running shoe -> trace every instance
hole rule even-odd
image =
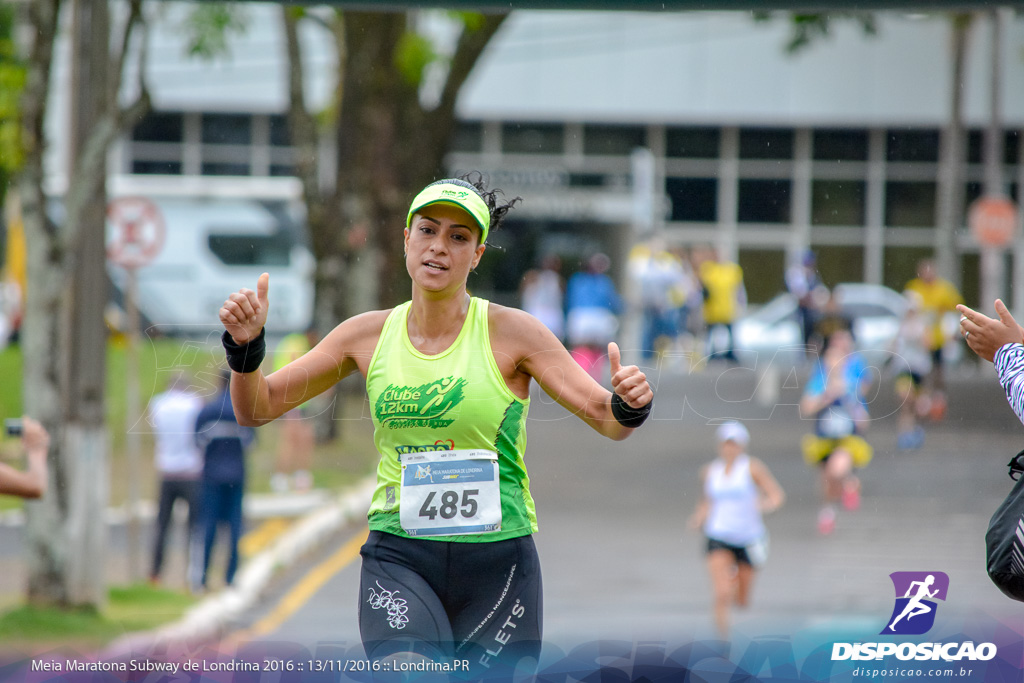
[[[829,535],[835,530],[836,516],[835,510],[830,505],[821,509],[818,516],[817,527],[819,534],[824,535]]]
[[[918,426],[913,429],[900,433],[897,438],[897,446],[899,450],[916,450],[923,446],[925,438],[925,432],[922,427]]]
[[[845,510],[852,511],[857,510],[860,506],[860,494],[859,487],[847,487],[842,494],[842,503]]]

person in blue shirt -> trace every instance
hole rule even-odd
[[[617,315],[622,311],[622,303],[612,280],[607,273],[610,266],[610,258],[602,253],[596,253],[587,260],[586,269],[575,273],[569,278],[566,289],[566,320],[567,336],[573,358],[595,379],[600,380],[603,373],[604,350],[614,338],[619,326]]]
[[[220,376],[219,391],[201,410],[196,420],[196,443],[204,455],[201,493],[204,541],[199,590],[207,588],[207,576],[218,526],[225,522],[229,527],[228,560],[225,575],[225,585],[231,585],[238,567],[239,555],[238,546],[243,524],[243,495],[245,483],[245,461],[247,450],[254,440],[254,430],[249,427],[242,427],[236,421],[228,388],[229,373],[225,372]]]
[[[867,465],[874,451],[863,437],[868,425],[869,418],[864,392],[871,379],[869,369],[861,355],[855,351],[851,333],[839,328],[826,338],[820,361],[812,371],[800,403],[800,416],[813,419],[815,424],[814,433],[805,436],[802,447],[806,463],[819,467],[823,502],[818,518],[818,531],[825,535],[834,531],[836,515],[835,503],[841,501],[844,508],[852,511],[860,506],[860,482],[854,471]]]

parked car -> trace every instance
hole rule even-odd
[[[844,283],[836,285],[833,291],[842,314],[852,320],[854,337],[858,349],[870,364],[880,364],[885,362],[900,325],[907,303],[901,294],[885,286],[863,283]],[[735,327],[736,352],[741,361],[749,365],[776,360],[776,362],[799,363],[806,355],[795,298],[788,294],[780,294],[762,307],[739,320]]]

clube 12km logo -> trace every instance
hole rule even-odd
[[[899,571],[890,574],[895,593],[894,608],[879,636],[917,636],[925,634],[934,626],[940,602],[945,602],[949,588],[949,576],[938,571]],[[879,660],[893,656],[900,660],[933,661],[985,661],[993,659],[998,651],[993,643],[955,642],[880,642],[834,643],[831,660]]]

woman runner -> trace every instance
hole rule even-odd
[[[376,489],[368,511],[370,535],[363,548],[359,620],[364,649],[371,660],[400,657],[414,661],[443,662],[469,660],[472,676],[493,673],[496,667],[535,666],[540,651],[542,616],[541,574],[532,535],[538,528],[525,465],[525,428],[531,381],[601,435],[618,441],[629,436],[648,416],[654,396],[643,372],[633,365],[621,366],[618,345],[608,344],[613,393],[598,384],[574,361],[560,341],[539,320],[523,312],[468,295],[467,278],[483,257],[489,232],[497,227],[515,202],[499,203],[499,193],[465,177],[434,182],[416,196],[409,209],[404,235],[406,266],[412,281],[412,300],[393,309],[359,314],[339,324],[313,350],[267,377],[259,369],[269,302],[269,275],[261,275],[255,291],[243,289],[229,296],[220,313],[232,379],[231,392],[239,422],[263,425],[324,391],[354,371],[365,377],[379,455]]]

